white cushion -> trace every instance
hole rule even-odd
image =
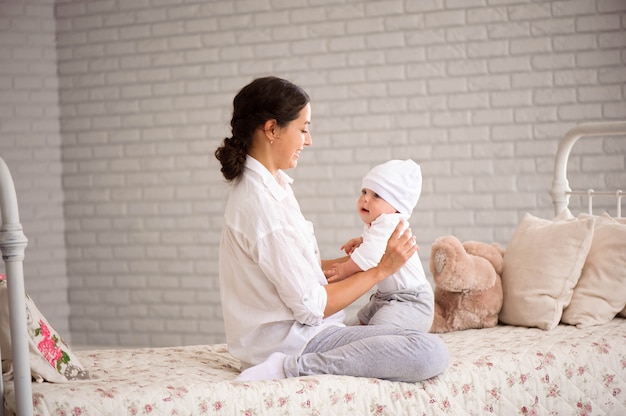
[[[591,246],[595,219],[589,218],[572,221],[552,221],[535,217],[527,213],[523,217],[506,248],[502,275],[503,297],[503,305],[499,316],[500,321],[506,324],[540,328],[546,330],[552,329],[558,325],[564,308],[570,303],[574,288],[580,277],[583,265]]]
[[[563,312],[562,322],[583,328],[608,322],[624,309],[626,305],[626,225],[615,220],[606,213],[596,219],[592,244],[582,271],[581,276],[574,290],[571,303]],[[579,218],[590,217],[583,214]]]

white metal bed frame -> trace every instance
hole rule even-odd
[[[0,157],[0,210],[2,222],[0,229],[0,249],[5,264],[7,279],[7,287],[9,294],[10,329],[14,372],[14,380],[16,391],[16,408],[19,415],[33,415],[31,378],[27,329],[23,267],[24,254],[27,243],[19,218],[17,199],[13,180],[10,172],[4,160]],[[0,396],[4,399],[4,388],[0,377]],[[0,410],[0,415],[4,415],[4,404]]]
[[[26,310],[24,297],[25,289],[23,271],[24,252],[27,245],[27,240],[20,223],[16,193],[11,174],[5,162],[0,157],[0,208],[2,223],[0,227],[0,250],[6,266],[7,284],[9,295],[10,325],[17,415],[29,415],[33,413],[32,392],[26,319]],[[585,136],[603,136],[626,135],[626,121],[581,124],[568,131],[561,141],[556,154],[553,181],[550,193],[553,200],[555,216],[568,207],[570,195],[589,195],[589,213],[592,209],[591,198],[595,195],[614,195],[617,199],[617,217],[621,216],[621,200],[625,193],[621,190],[614,192],[572,191],[567,180],[567,165],[571,149],[579,138]],[[0,377],[0,397],[4,397],[4,388]],[[4,405],[0,409],[0,416],[4,415]]]
[[[553,201],[554,209],[554,215],[561,213],[569,204],[570,195],[587,195],[588,199],[588,212],[592,215],[593,208],[592,199],[594,195],[615,196],[617,200],[617,217],[621,217],[621,203],[625,193],[621,189],[614,192],[597,192],[592,189],[584,191],[574,191],[570,188],[567,176],[567,166],[572,147],[580,137],[586,137],[610,136],[621,135],[626,135],[626,122],[618,121],[614,122],[590,123],[578,125],[567,132],[562,139],[556,153],[552,186],[550,193]]]

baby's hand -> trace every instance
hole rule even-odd
[[[330,269],[324,270],[324,274],[327,279],[328,282],[331,283],[335,282],[340,281],[346,278],[348,276],[341,276],[341,263],[337,263],[332,265]]]
[[[353,251],[362,244],[363,241],[361,236],[356,238],[353,238],[339,248],[342,250],[348,255],[352,254]]]

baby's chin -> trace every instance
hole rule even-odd
[[[359,211],[359,216],[361,220],[364,224],[370,224],[369,215],[369,213],[367,212]]]

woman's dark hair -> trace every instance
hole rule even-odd
[[[278,125],[282,127],[297,118],[300,112],[309,102],[310,98],[303,89],[287,80],[270,76],[255,79],[240,90],[233,100],[233,112],[230,124],[232,137],[224,139],[223,143],[215,150],[215,157],[222,163],[221,171],[226,180],[231,181],[238,179],[243,171],[247,153],[255,130],[269,120],[275,119]]]

